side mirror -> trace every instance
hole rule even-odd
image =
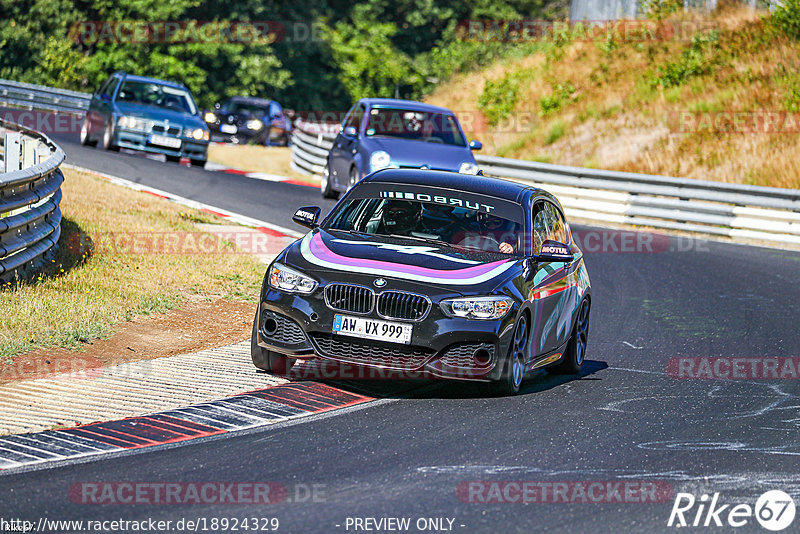
[[[567,263],[573,260],[574,256],[567,245],[553,240],[545,240],[537,257],[538,262],[563,262]]]
[[[100,96],[103,101],[108,102],[110,101],[110,97],[108,94],[104,93],[103,92]]]
[[[292,218],[293,222],[311,229],[318,227],[318,222],[321,212],[321,208],[314,206],[302,207],[297,210]]]
[[[356,128],[352,126],[349,126],[344,128],[343,132],[345,136],[353,137],[357,137],[357,132]]]
[[[476,140],[472,140],[469,144],[469,149],[477,151],[482,149],[482,144],[481,142]]]

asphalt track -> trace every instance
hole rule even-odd
[[[587,361],[579,378],[554,377],[543,372],[527,380],[517,398],[490,398],[479,385],[439,382],[400,390],[387,387],[385,398],[356,407],[257,430],[54,467],[0,475],[0,518],[47,519],[157,519],[255,517],[280,519],[279,532],[368,532],[347,527],[347,518],[409,517],[413,533],[418,518],[451,518],[454,532],[666,532],[674,496],[656,502],[606,502],[474,503],[458,488],[471,481],[651,483],[697,496],[719,493],[719,504],[751,504],[766,490],[782,489],[800,503],[800,379],[675,379],[666,372],[672,358],[698,357],[759,358],[799,356],[800,254],[770,249],[673,238],[656,252],[585,251],[594,297]],[[78,146],[76,138],[57,138],[73,164],[112,174],[265,221],[291,227],[289,217],[300,204],[329,206],[313,188],[261,181]],[[69,489],[78,482],[163,482],[244,481],[278,482],[287,488],[287,499],[275,504],[84,504],[70,499]],[[766,532],[752,516],[744,527],[689,527],[689,531]],[[609,236],[599,229],[578,227],[584,235]],[[314,484],[319,490],[315,499],[302,499]],[[375,396],[382,391],[379,383],[366,385]],[[787,531],[798,532],[799,516]],[[474,492],[474,501],[490,493]],[[685,517],[693,522],[696,506]]]

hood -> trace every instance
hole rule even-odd
[[[124,102],[117,102],[116,107],[119,112],[126,115],[150,119],[156,121],[168,121],[174,124],[179,125],[183,128],[197,128],[201,127],[205,124],[200,117],[192,115],[186,112],[181,112],[153,106],[136,104]]]
[[[348,281],[363,277],[375,278],[379,277],[426,284],[458,291],[473,291],[479,286],[494,288],[502,280],[516,274],[520,267],[519,258],[510,258],[501,254],[467,254],[444,247],[408,240],[387,239],[379,241],[373,236],[342,235],[337,237],[323,230],[314,230],[288,248],[284,261],[303,270],[338,272]]]
[[[419,167],[426,165],[435,170],[441,170],[458,171],[463,162],[475,163],[471,150],[466,146],[461,147],[452,145],[390,138],[371,137],[367,139],[366,145],[373,151],[383,150],[390,154],[391,164],[403,167]]]

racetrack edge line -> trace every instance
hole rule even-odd
[[[228,210],[176,195],[172,193],[147,186],[122,178],[83,167],[70,164],[64,162],[61,166],[80,172],[94,175],[117,185],[172,201],[191,208],[213,213],[243,226],[266,228],[296,239],[302,238],[305,234],[271,223],[242,215]]]

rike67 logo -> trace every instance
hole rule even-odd
[[[753,518],[764,528],[771,531],[782,531],[793,523],[796,512],[795,503],[791,496],[781,490],[771,490],[761,495],[753,506],[747,503],[725,504],[719,504],[719,493],[714,493],[712,498],[705,494],[698,499],[691,493],[677,493],[667,525],[678,527],[741,527],[752,523]]]

